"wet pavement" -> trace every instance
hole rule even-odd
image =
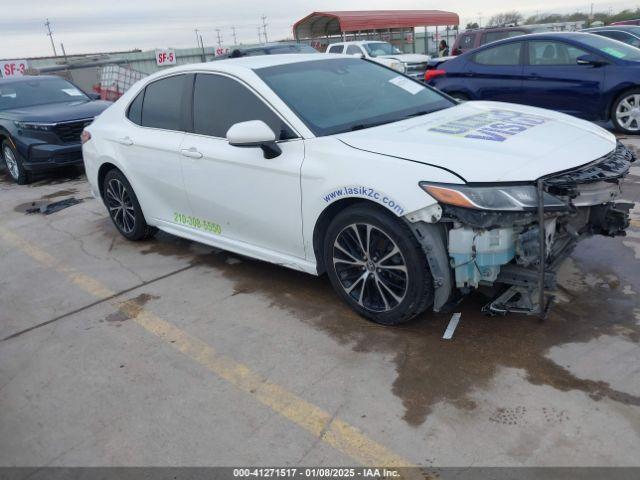
[[[463,315],[451,341],[441,338],[452,315],[427,313],[408,324],[394,328],[377,326],[360,318],[339,301],[326,280],[200,245],[162,233],[152,240],[133,244],[120,237],[81,176],[67,173],[20,188],[0,175],[0,257],[4,274],[0,282],[0,356],[0,465],[92,465],[355,464],[349,449],[330,445],[246,394],[207,371],[189,357],[171,350],[171,340],[159,341],[133,321],[147,310],[267,379],[358,429],[367,437],[413,463],[426,466],[511,465],[572,466],[640,465],[640,301],[640,208],[633,211],[633,224],[627,238],[594,237],[581,243],[560,271],[557,301],[546,321],[524,316],[488,317],[479,313],[487,299],[478,293],[469,297],[456,309]],[[115,304],[91,297],[77,276],[78,272],[116,292]],[[84,201],[48,216],[25,215],[26,209],[73,197]],[[635,166],[625,189],[625,198],[640,203],[640,166]],[[2,238],[2,228],[54,257],[57,267],[41,253]],[[626,139],[627,143],[640,146],[640,140]]]

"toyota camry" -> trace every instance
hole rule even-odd
[[[587,122],[557,112],[505,103],[457,101],[396,71],[364,59],[330,55],[281,55],[234,59],[164,70],[138,83],[94,121],[82,134],[84,161],[93,193],[103,200],[117,230],[129,240],[141,240],[161,231],[315,275],[326,274],[339,296],[364,317],[383,324],[399,324],[427,310],[443,311],[480,286],[496,286],[497,295],[484,308],[490,314],[514,312],[544,315],[550,303],[556,269],[580,240],[592,234],[621,235],[628,226],[630,204],[621,200],[622,181],[635,157],[608,132]]]

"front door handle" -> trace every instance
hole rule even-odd
[[[126,137],[115,140],[122,145],[129,146],[133,145],[133,141],[130,137],[126,136]]]
[[[181,154],[186,157],[197,159],[202,158],[203,154],[196,149],[195,147],[192,147],[188,149],[181,149]]]

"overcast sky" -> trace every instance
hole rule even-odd
[[[19,58],[50,55],[52,51],[49,39],[45,34],[44,21],[49,17],[57,49],[63,43],[68,54],[107,51],[169,47],[179,48],[196,46],[194,28],[201,29],[206,47],[217,44],[216,28],[220,28],[223,44],[233,44],[231,26],[236,26],[238,42],[257,43],[257,28],[264,13],[267,18],[269,41],[291,37],[291,27],[294,22],[313,11],[383,9],[439,9],[453,11],[460,15],[462,24],[482,18],[485,22],[491,15],[507,10],[517,9],[525,15],[556,12],[587,11],[590,5],[588,1],[565,0],[559,5],[558,0],[518,0],[508,1],[486,0],[466,0],[431,2],[412,0],[328,0],[314,2],[305,0],[274,0],[270,2],[255,0],[105,0],[101,1],[73,0],[0,0],[0,58]],[[596,11],[640,7],[640,1],[613,1],[595,2]]]

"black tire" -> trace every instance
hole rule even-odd
[[[363,317],[383,325],[397,325],[408,321],[424,311],[433,303],[434,292],[433,281],[426,257],[419,243],[407,225],[399,219],[377,207],[359,204],[342,211],[332,220],[326,232],[324,242],[324,262],[331,284],[344,301]],[[369,230],[369,258],[365,248],[367,232]],[[391,255],[396,246],[399,252]]]
[[[30,180],[30,175],[24,168],[22,158],[13,146],[11,142],[7,140],[2,142],[2,158],[9,174],[17,184],[22,185],[28,184]]]
[[[102,188],[104,202],[114,225],[123,236],[129,240],[134,241],[146,240],[156,234],[157,229],[148,225],[134,191],[127,179],[118,169],[112,169],[105,176]]]
[[[611,112],[611,120],[615,129],[621,133],[630,134],[640,134],[640,88],[628,90],[619,96],[613,104]],[[630,122],[626,127],[624,123],[624,118],[630,119]],[[620,114],[629,114],[625,117],[620,118]]]

